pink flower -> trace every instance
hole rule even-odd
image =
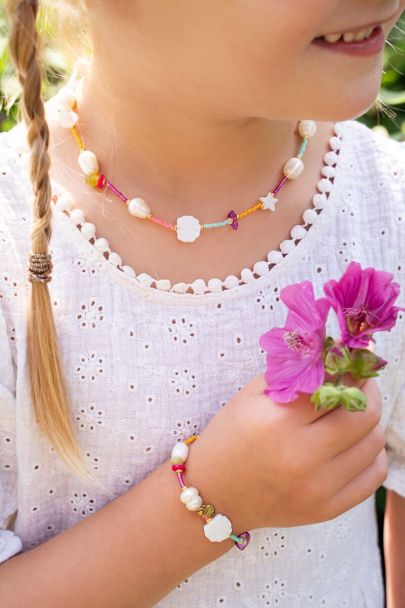
[[[281,290],[280,297],[289,309],[285,326],[281,328],[276,327],[262,335],[259,339],[259,344],[267,353],[266,360],[268,365],[264,376],[269,387],[263,391],[273,400],[279,402],[290,402],[297,398],[297,391],[313,393],[324,380],[325,372],[322,357],[325,335],[326,319],[331,306],[326,298],[314,299],[313,285],[309,280],[296,284],[290,285]]]
[[[355,348],[367,347],[373,333],[390,329],[395,325],[397,315],[400,310],[405,310],[405,308],[393,306],[393,303],[399,295],[400,287],[398,283],[392,282],[393,274],[385,271],[378,271],[371,267],[362,270],[360,264],[353,261],[349,265],[339,281],[332,279],[326,282],[323,288],[327,298],[337,315],[342,335],[342,342],[347,346]]]

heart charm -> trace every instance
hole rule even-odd
[[[238,535],[243,540],[239,542],[235,541],[235,544],[238,549],[242,551],[246,548],[250,541],[250,533],[247,531],[245,531]]]

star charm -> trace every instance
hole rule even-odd
[[[274,212],[275,210],[275,205],[278,201],[278,199],[274,196],[275,195],[271,192],[266,195],[266,196],[259,199],[263,204],[265,206],[262,208],[270,210]]]

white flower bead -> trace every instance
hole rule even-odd
[[[164,291],[169,291],[171,288],[171,284],[170,280],[166,279],[161,279],[157,281],[156,284],[157,289]]]
[[[254,281],[256,279],[255,278],[252,271],[248,268],[243,268],[241,272],[241,278],[244,283],[249,283]]]
[[[201,506],[203,502],[201,496],[198,495],[186,503],[186,508],[190,511],[194,511],[198,510]]]
[[[58,196],[58,197],[55,204],[57,208],[61,210],[62,211],[69,211],[72,207],[72,200],[69,198],[65,196]]]
[[[82,226],[81,231],[87,239],[91,240],[90,239],[95,237],[96,231],[95,225],[89,222],[85,222]]]
[[[335,177],[336,173],[336,169],[334,166],[326,165],[322,168],[321,172],[323,176],[330,179]]]
[[[211,278],[208,282],[207,284],[209,291],[214,293],[223,291],[222,290],[222,282],[220,279],[216,278]]]
[[[187,290],[189,286],[187,283],[183,282],[179,282],[179,283],[174,284],[172,290],[173,291],[176,293],[185,293]]]
[[[327,202],[327,198],[326,198],[325,194],[317,194],[313,196],[313,204],[316,209],[323,209]]]
[[[182,464],[188,459],[189,449],[187,444],[183,442],[177,442],[174,446],[171,453],[171,462],[174,464]]]
[[[264,261],[259,261],[254,264],[253,271],[256,275],[262,276],[266,275],[269,271],[268,263]]]
[[[118,254],[114,252],[110,252],[109,255],[108,260],[115,266],[121,266],[122,262],[122,258]]]
[[[333,186],[332,182],[328,179],[324,178],[319,181],[317,185],[318,190],[323,193],[328,193],[332,191]]]
[[[295,225],[292,229],[290,233],[293,240],[299,240],[305,237],[307,233],[307,231],[304,227],[300,225]]]
[[[77,124],[78,120],[78,114],[72,110],[68,110],[61,105],[57,105],[56,108],[56,118],[59,125],[63,128],[71,128]]]
[[[191,284],[193,291],[197,294],[203,294],[207,291],[207,287],[206,282],[202,279],[197,279]]]
[[[84,150],[80,152],[78,158],[78,162],[80,167],[85,175],[90,175],[99,172],[99,167],[97,159],[95,155],[92,151],[88,150]]]
[[[313,209],[308,209],[304,212],[303,217],[305,223],[309,224],[313,224],[316,220],[318,216],[317,212]]]
[[[182,490],[180,496],[180,501],[185,504],[199,495],[198,492],[197,488],[193,487],[189,487],[185,486]],[[180,464],[182,463],[177,463]]]
[[[149,206],[144,199],[139,197],[131,199],[127,202],[129,213],[134,216],[139,218],[144,219],[148,217],[151,211]]]
[[[337,163],[338,157],[336,153],[332,151],[328,152],[324,155],[324,162],[328,165],[334,165]]]
[[[267,258],[268,262],[272,264],[276,264],[282,260],[284,256],[283,255],[281,252],[282,251],[272,250],[267,254]]]
[[[137,276],[138,281],[145,287],[150,287],[154,280],[149,274],[145,273],[142,273]]]
[[[201,229],[200,225],[199,220],[189,215],[185,215],[187,216],[182,216],[177,219],[177,237],[179,241],[186,242],[192,242],[196,240],[200,235]]]
[[[280,249],[282,253],[287,254],[292,251],[295,247],[295,243],[293,239],[289,239],[282,241],[280,245]]]
[[[299,124],[298,130],[301,137],[305,137],[312,138],[315,134],[317,130],[317,126],[315,122],[311,120],[302,120]]]
[[[69,86],[64,86],[57,92],[55,101],[59,104],[63,106],[67,109],[72,109],[76,101],[76,94]]]
[[[224,287],[225,285],[226,289],[230,289],[239,285],[239,278],[234,275],[229,275],[225,278],[224,283]]]
[[[283,172],[285,176],[289,179],[296,179],[302,172],[304,168],[304,165],[302,160],[296,157],[292,157],[285,164],[283,168]]]
[[[70,212],[69,216],[72,222],[76,225],[78,225],[84,222],[84,214],[82,210],[76,208],[71,211]]]
[[[109,245],[108,240],[103,237],[101,237],[95,240],[94,246],[100,251],[104,253],[105,252],[109,251]]]
[[[224,515],[218,513],[207,523],[203,527],[205,536],[212,542],[220,542],[227,539],[232,532],[232,526],[230,520]]]
[[[329,142],[331,147],[333,151],[339,151],[341,148],[341,140],[337,136],[333,136],[330,140]]]
[[[136,276],[136,274],[133,268],[129,266],[125,265],[121,267],[122,271],[129,276],[133,278],[137,277]]]

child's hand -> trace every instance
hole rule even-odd
[[[349,412],[339,405],[336,409],[316,411],[307,394],[301,393],[299,398],[289,404],[277,404],[261,393],[267,384],[261,373],[234,395],[212,419],[191,447],[185,477],[186,484],[198,488],[204,504],[213,504],[218,512],[224,513],[232,520],[234,533],[261,527],[287,527],[319,522],[333,518],[369,498],[387,477],[387,463],[384,431],[379,423],[381,414],[381,394],[374,378],[355,380],[349,375],[344,375],[344,384],[360,387],[367,396],[367,410],[358,412]]]

